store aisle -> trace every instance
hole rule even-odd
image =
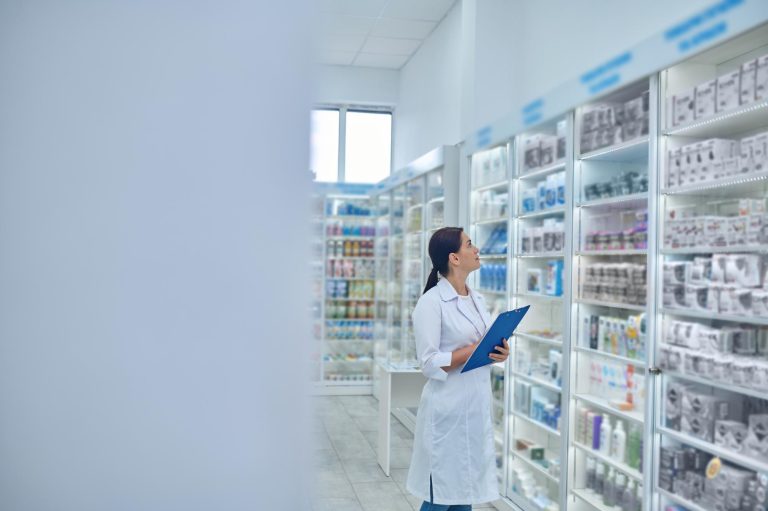
[[[314,422],[314,474],[315,495],[313,511],[418,511],[421,501],[405,492],[405,484],[414,436],[396,419],[392,418],[392,462],[391,477],[386,476],[377,463],[375,450],[377,443],[378,401],[369,396],[315,397],[316,418]],[[492,508],[490,504],[475,507],[475,509]]]

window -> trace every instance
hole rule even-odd
[[[313,110],[311,116],[310,168],[314,172],[316,181],[331,182],[375,183],[389,176],[391,164],[392,113],[388,111],[348,110],[345,106],[338,109],[329,108]]]
[[[310,169],[315,175],[315,181],[334,182],[338,181],[339,145],[339,110],[313,110],[311,116]]]
[[[392,117],[391,113],[349,111],[346,116],[346,140],[345,171],[346,181],[361,183],[375,183],[389,176],[390,172]]]

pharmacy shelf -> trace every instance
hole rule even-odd
[[[327,259],[330,260],[373,260],[377,258],[373,256],[372,256],[328,256]]]
[[[704,119],[698,120],[683,126],[675,127],[662,131],[666,135],[676,135],[701,138],[716,137],[726,137],[755,130],[764,127],[768,127],[768,101],[763,101],[747,105],[734,110],[714,115]]]
[[[323,360],[324,364],[342,364],[346,365],[363,364],[373,364],[373,358],[369,358],[367,359],[343,360],[336,360],[330,359],[332,360],[325,359]]]
[[[491,225],[495,224],[504,223],[508,221],[510,217],[504,216],[503,217],[499,217],[488,219],[479,220],[474,222],[473,221],[474,225]]]
[[[663,314],[674,315],[678,316],[732,322],[765,326],[768,326],[768,318],[751,316],[745,316],[721,314],[709,311],[698,311],[685,309],[681,309],[665,307],[659,311]]]
[[[507,258],[507,254],[482,254],[482,253],[478,256],[482,259],[505,259]]]
[[[583,161],[587,160],[600,161],[616,161],[623,162],[647,159],[649,151],[648,148],[649,138],[647,135],[642,137],[611,146],[599,149],[581,155],[577,158]]]
[[[562,388],[550,382],[529,376],[517,371],[512,370],[511,373],[513,376],[519,379],[533,384],[539,386],[543,387],[558,393],[562,393]]]
[[[371,215],[328,215],[324,218],[327,220],[337,220],[342,219],[340,220],[349,219],[355,220],[366,219],[374,219],[378,217]],[[319,219],[316,217],[312,220]]]
[[[768,390],[763,390],[726,383],[713,379],[670,370],[664,370],[663,373],[667,376],[707,386],[754,397],[764,400],[768,394]]]
[[[371,236],[349,235],[337,235],[333,236],[326,236],[325,239],[328,240],[374,240],[375,238]]]
[[[580,202],[576,207],[584,208],[617,209],[632,209],[635,207],[641,207],[648,201],[648,193],[645,192],[633,194],[613,197]]]
[[[728,192],[739,193],[752,191],[753,183],[768,180],[768,171],[741,174],[725,179],[704,182],[699,184],[674,187],[672,188],[662,188],[661,193],[665,195],[720,195],[724,193],[724,188],[734,188],[734,190],[728,190]]]
[[[538,428],[558,438],[561,436],[560,432],[538,421],[534,420],[518,411],[513,410],[509,413],[513,416]]]
[[[683,507],[689,511],[709,511],[704,508],[680,496],[674,494],[657,486],[656,486],[654,490],[661,495],[665,497],[671,501]]]
[[[513,296],[523,298],[528,298],[532,299],[548,301],[553,302],[562,302],[563,298],[562,296],[558,296],[548,295],[542,293],[524,292],[520,292],[518,293],[513,293]]]
[[[560,258],[564,257],[564,253],[560,251],[556,252],[546,252],[536,253],[516,254],[514,257],[523,259],[528,258]]]
[[[581,256],[591,257],[608,256],[642,256],[647,255],[647,249],[626,249],[622,250],[594,250],[576,251],[574,255]]]
[[[647,364],[643,361],[634,359],[618,355],[611,354],[603,351],[575,345],[574,350],[578,352],[615,361],[621,363],[630,365],[641,368],[645,368]]]
[[[768,463],[757,460],[737,453],[730,449],[724,448],[677,431],[664,427],[658,427],[658,431],[662,434],[679,442],[696,448],[718,457],[754,471],[768,473]]]
[[[768,245],[751,245],[745,246],[708,247],[680,248],[667,248],[660,251],[662,255],[691,255],[702,254],[725,253],[768,253]]]
[[[606,398],[584,394],[573,394],[574,399],[575,399],[599,409],[612,415],[641,424],[644,422],[643,413],[639,411],[623,411],[611,406]]]
[[[485,191],[498,189],[503,188],[508,188],[509,180],[505,178],[504,180],[493,183],[480,186],[472,189],[472,192],[481,192]]]
[[[541,218],[551,216],[561,215],[565,213],[565,206],[559,206],[528,213],[523,213],[515,217],[519,220],[524,220],[528,219]]]
[[[601,511],[621,511],[621,507],[617,506],[609,507],[602,503],[602,498],[589,490],[579,489],[572,489],[572,494],[589,505]]]
[[[327,277],[327,280],[340,281],[371,281],[371,282],[375,281],[375,277]]]
[[[326,297],[326,301],[348,302],[356,301],[371,302],[375,300],[372,297],[370,298],[342,298]],[[333,318],[336,319],[340,319],[338,318]]]
[[[609,302],[597,300],[587,299],[576,299],[575,303],[586,305],[598,306],[610,308],[622,309],[627,310],[644,312],[646,310],[646,306],[636,305],[632,304],[628,304],[617,302]]]
[[[513,335],[517,337],[531,341],[552,346],[562,347],[562,341],[560,340],[539,336],[522,332],[515,332]]]
[[[540,178],[552,173],[559,171],[564,170],[567,163],[563,160],[548,166],[535,169],[528,172],[523,173],[516,177],[521,180],[534,179]]]
[[[633,479],[642,483],[643,479],[643,475],[638,470],[634,469],[622,462],[617,461],[614,459],[579,442],[572,442],[573,446],[591,456],[592,456],[609,465]]]
[[[561,481],[555,477],[547,472],[545,468],[540,464],[532,460],[521,454],[519,454],[514,450],[510,450],[510,456],[514,459],[521,461],[535,472],[544,477],[548,480],[556,484],[557,484]]]
[[[480,293],[494,295],[498,296],[502,296],[506,297],[507,293],[504,289],[504,291],[496,290],[491,290],[483,288],[475,288],[475,292],[476,291]]]

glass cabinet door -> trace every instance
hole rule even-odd
[[[402,284],[404,276],[405,204],[405,185],[394,188],[391,194],[391,227],[390,248],[389,314],[390,322],[388,363],[396,367],[402,365],[404,357],[403,352],[403,342],[402,305],[403,301]]]
[[[424,177],[419,177],[407,183],[407,188],[405,200],[405,226],[406,224],[402,319],[403,331],[403,356],[402,363],[403,367],[418,367],[412,321],[412,312],[423,290],[425,281],[424,270],[425,238],[425,204],[426,182]]]

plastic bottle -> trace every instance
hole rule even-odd
[[[632,468],[638,470],[640,466],[642,433],[638,425],[631,423],[627,437],[626,456],[627,464]]]
[[[623,463],[625,459],[626,442],[627,438],[622,421],[618,421],[613,432],[611,443],[611,457],[618,461]]]
[[[615,480],[615,475],[614,471],[612,467],[610,467],[607,474],[605,478],[603,492],[603,504],[609,507],[613,507],[616,503]]]
[[[594,490],[596,482],[595,480],[596,476],[596,466],[595,459],[591,457],[587,457],[586,462],[586,489]]]
[[[603,417],[603,415],[595,414],[593,418],[592,431],[592,449],[596,450],[600,450],[600,435]]]
[[[622,473],[617,471],[615,476],[614,499],[614,505],[621,506],[622,502],[622,498],[626,487],[627,477]]]
[[[588,428],[587,421],[587,416],[589,412],[589,409],[585,407],[579,407],[577,415],[577,437],[578,441],[586,445],[587,443],[587,432]]]
[[[635,501],[635,494],[636,490],[634,481],[630,480],[627,484],[619,500],[620,505],[623,511],[634,511],[636,506]]]
[[[595,472],[595,485],[594,490],[598,495],[602,495],[604,490],[605,478],[605,467],[603,463],[597,461]]]
[[[606,455],[610,455],[611,449],[611,439],[613,431],[612,428],[610,418],[608,415],[604,415],[602,421],[600,428],[599,448],[600,452]]]

